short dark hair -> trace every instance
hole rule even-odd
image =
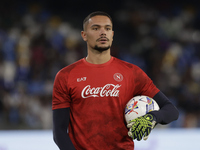
[[[87,23],[89,19],[95,16],[99,16],[98,15],[102,16],[106,16],[110,19],[112,24],[113,24],[111,16],[107,13],[102,11],[96,11],[91,13],[84,19],[83,24],[83,31],[85,28],[86,21]]]

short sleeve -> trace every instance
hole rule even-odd
[[[143,70],[138,67],[137,66],[135,72],[134,70],[135,76],[134,80],[135,85],[135,89],[137,94],[135,95],[145,95],[150,97],[154,97],[160,90],[155,86],[153,82]]]
[[[59,71],[56,76],[54,82],[53,90],[52,101],[52,107],[53,111],[55,109],[65,108],[70,107],[71,98],[70,100],[69,92],[67,88],[67,81],[68,75],[61,71]]]

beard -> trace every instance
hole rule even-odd
[[[110,49],[111,46],[110,45],[106,47],[100,47],[96,45],[95,44],[94,49],[100,52],[106,51],[106,50]]]

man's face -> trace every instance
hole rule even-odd
[[[86,41],[89,49],[92,49],[100,51],[101,52],[110,49],[111,45],[112,45],[113,37],[114,33],[112,29],[112,23],[110,19],[106,16],[102,16],[98,15],[100,16],[95,16],[89,19],[85,26],[85,30],[81,32],[84,41]]]

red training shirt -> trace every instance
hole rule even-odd
[[[133,97],[137,95],[145,95],[153,97],[159,92],[159,89],[155,86],[150,78],[137,66],[113,57],[109,61],[103,64],[92,64],[87,62],[84,58],[64,68],[57,73],[54,84],[53,95],[52,110],[57,109],[70,107],[70,122],[68,131],[71,140],[77,150],[87,149],[88,150],[100,150],[104,149],[109,150],[117,150],[121,149],[128,150],[134,150],[134,145],[133,140],[127,134],[128,130],[124,118],[124,111],[126,103]]]

